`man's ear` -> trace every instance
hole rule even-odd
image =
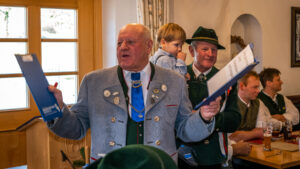
[[[272,82],[273,81],[266,80],[266,86],[270,86]]]
[[[190,44],[189,49],[189,51],[192,57],[194,57],[195,54],[194,49]]]
[[[153,46],[153,41],[152,40],[148,40],[146,43],[148,50],[148,54],[150,54]]]
[[[244,86],[245,86],[243,82],[238,82],[238,88],[241,90],[243,90]]]

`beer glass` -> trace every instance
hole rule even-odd
[[[284,132],[284,140],[286,141],[291,139],[292,137],[292,122],[287,120],[285,123],[284,129],[283,134]]]
[[[274,121],[273,123],[273,127],[272,136],[275,138],[279,138],[279,135],[282,129],[282,122],[278,121]]]
[[[268,121],[261,121],[257,124],[259,124],[259,127],[263,129],[263,135],[264,139],[263,137],[264,149],[266,151],[271,151],[271,145],[272,133],[273,129],[272,122]]]

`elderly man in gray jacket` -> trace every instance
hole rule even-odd
[[[77,103],[69,109],[63,102],[61,91],[50,85],[48,89],[53,92],[63,113],[63,116],[48,123],[48,127],[55,133],[60,136],[72,139],[80,139],[84,137],[88,129],[91,128],[91,138],[92,142],[91,151],[91,161],[97,159],[102,155],[130,144],[143,144],[153,146],[162,149],[177,162],[177,153],[175,141],[176,136],[187,142],[195,142],[203,139],[210,135],[214,128],[214,117],[219,110],[220,104],[219,98],[207,105],[200,108],[200,111],[192,113],[192,107],[188,97],[185,79],[176,73],[150,64],[148,59],[152,46],[152,42],[149,31],[145,26],[138,24],[128,24],[121,29],[118,36],[117,49],[117,56],[119,65],[111,68],[94,71],[86,75],[83,80],[80,87]],[[131,79],[137,72],[139,79]],[[135,93],[138,89],[140,89],[139,95]]]

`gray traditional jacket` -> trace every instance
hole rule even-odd
[[[63,116],[52,123],[48,123],[48,127],[55,133],[60,136],[72,139],[80,139],[84,137],[88,129],[91,128],[91,159],[98,159],[100,154],[105,154],[113,150],[126,146],[126,142],[127,122],[129,117],[128,113],[128,109],[122,87],[119,79],[117,73],[118,66],[110,68],[96,71],[90,73],[85,76],[81,84],[78,98],[78,102],[69,109],[65,107],[63,110]],[[144,144],[157,147],[163,150],[173,157],[174,160],[177,161],[177,153],[175,141],[175,130],[178,137],[187,142],[194,142],[202,140],[211,134],[214,128],[215,120],[208,124],[204,123],[198,112],[192,114],[192,107],[188,97],[185,79],[177,73],[155,66],[151,65],[152,71],[155,71],[154,75],[149,84],[148,94],[145,107],[144,136]]]

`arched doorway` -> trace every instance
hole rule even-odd
[[[262,69],[262,57],[263,59],[262,52],[262,32],[260,23],[258,21],[253,15],[249,14],[243,14],[238,17],[233,23],[231,29],[231,53],[230,51],[232,59],[237,53],[243,49],[243,45],[246,45],[253,42],[254,46],[253,51],[256,58],[260,63],[255,67],[255,71],[260,72]]]

